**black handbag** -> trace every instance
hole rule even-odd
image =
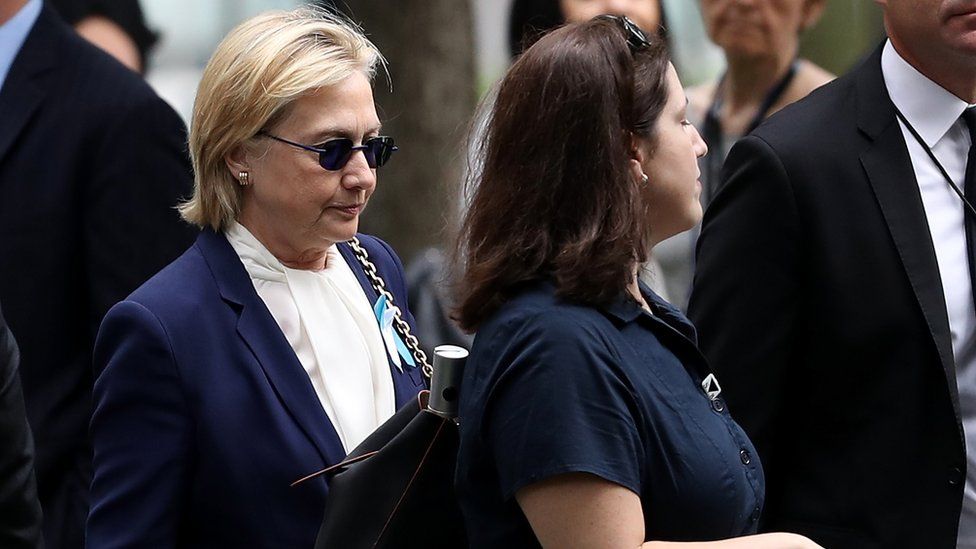
[[[360,444],[340,463],[299,480],[295,484],[320,475],[328,475],[329,490],[324,517],[315,544],[315,549],[467,548],[467,540],[453,485],[459,437],[456,419],[458,387],[467,351],[458,347],[444,346],[435,349],[434,367],[430,365],[416,338],[395,308],[394,326],[430,383],[431,391],[422,391],[416,400],[405,405]],[[385,296],[392,307],[392,297],[357,238],[349,243],[376,291]]]

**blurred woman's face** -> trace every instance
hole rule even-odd
[[[729,55],[747,57],[765,57],[785,52],[795,52],[801,31],[815,23],[822,13],[824,0],[700,0],[705,27],[711,39]]]
[[[707,147],[697,130],[686,118],[687,100],[673,65],[669,65],[667,77],[668,91],[668,100],[656,124],[652,147],[645,145],[642,168],[648,179],[644,189],[652,236],[656,242],[692,228],[702,219],[702,209],[699,199],[701,188],[698,159],[707,153]]]
[[[328,249],[332,244],[352,238],[358,230],[359,217],[375,188],[376,174],[361,151],[354,152],[346,164],[338,170],[328,172],[319,163],[319,154],[266,138],[248,158],[251,185],[244,188],[240,221],[263,242],[270,240],[302,257]],[[356,72],[338,84],[301,97],[291,105],[290,112],[282,122],[268,129],[269,133],[297,143],[316,146],[337,138],[349,138],[358,146],[365,139],[379,134],[380,125],[374,105],[370,82],[364,73]]]
[[[661,23],[661,18],[659,0],[560,0],[560,8],[566,22],[571,23],[587,21],[598,15],[604,14],[621,15],[627,16],[645,31],[649,33],[655,33]]]

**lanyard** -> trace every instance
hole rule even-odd
[[[899,109],[895,107],[896,116],[909,131],[916,141],[923,149],[940,172],[950,187],[962,201],[965,206],[965,211],[971,216],[972,220],[976,220],[976,210],[974,207],[951,178],[943,166],[929,146],[925,142],[917,131],[911,124]],[[966,170],[967,172],[971,169],[967,164]],[[976,144],[974,142],[971,147]]]
[[[702,200],[705,205],[709,204],[718,188],[722,165],[724,158],[719,152],[723,147],[723,136],[719,117],[723,99],[721,91],[727,75],[723,75],[718,83],[713,101],[706,114],[702,127],[702,136],[712,153],[704,158],[705,177]],[[797,71],[797,62],[794,61],[780,80],[768,91],[755,115],[743,135],[749,134],[759,126],[767,116],[770,110],[780,99],[794,78]]]

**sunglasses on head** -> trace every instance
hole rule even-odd
[[[619,26],[623,32],[632,55],[641,50],[650,46],[650,43],[646,35],[641,28],[628,17],[605,14],[594,17],[595,20],[603,20],[610,21]]]
[[[319,164],[325,169],[331,171],[341,170],[348,162],[356,151],[362,151],[369,167],[375,169],[383,166],[398,148],[394,143],[394,138],[387,136],[378,136],[365,139],[362,145],[354,146],[353,141],[347,138],[337,138],[316,146],[305,145],[285,139],[267,132],[262,131],[257,134],[302,149],[317,153],[319,157]]]

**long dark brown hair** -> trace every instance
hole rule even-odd
[[[641,186],[629,169],[634,135],[648,138],[653,145],[653,130],[667,100],[668,55],[662,40],[649,35],[650,46],[631,52],[621,27],[613,21],[594,20],[562,27],[541,38],[516,61],[502,81],[479,148],[481,164],[469,182],[471,202],[462,222],[456,249],[457,278],[455,318],[464,330],[473,331],[511,297],[519,284],[540,278],[554,281],[559,297],[586,304],[604,304],[624,292],[637,263],[646,260],[650,233]]]

